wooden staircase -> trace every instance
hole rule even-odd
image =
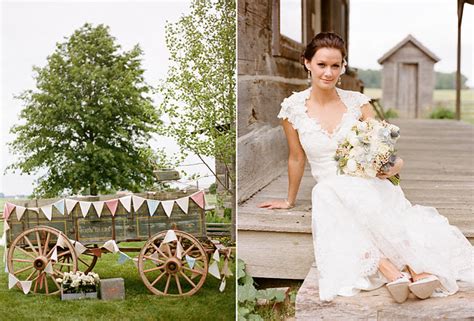
[[[238,227],[239,255],[247,264],[248,272],[255,277],[290,279],[306,279],[297,296],[296,311],[297,319],[315,320],[324,315],[328,320],[344,319],[343,315],[337,314],[332,315],[326,309],[327,303],[318,302],[316,268],[312,267],[314,260],[311,231],[311,190],[315,183],[307,168],[301,184],[298,199],[298,206],[290,210],[272,210],[258,209],[256,205],[265,200],[276,198],[286,198],[288,177],[285,171],[275,180],[239,207],[239,222]],[[466,123],[447,120],[397,120],[392,121],[401,128],[401,137],[397,146],[399,156],[404,159],[405,164],[401,174],[402,180],[401,186],[407,198],[414,204],[436,207],[441,214],[448,218],[451,224],[458,227],[474,245],[474,126]],[[345,319],[358,316],[368,319],[380,320],[403,315],[394,313],[401,309],[387,296],[386,289],[381,289],[365,293],[352,298],[338,298],[329,304],[338,306],[332,310],[346,311]],[[467,306],[461,298],[474,299],[474,288],[463,286],[463,291],[453,297],[439,301],[440,308],[433,310],[431,317],[449,312],[448,305],[458,308],[461,314],[452,314],[461,317],[467,315],[474,317],[474,311],[470,310],[466,312]],[[414,301],[413,313],[425,305],[430,306],[440,299],[431,299],[427,301]],[[379,305],[364,299],[374,296],[382,298]],[[365,314],[357,314],[363,310]],[[454,300],[460,295],[460,300]]]

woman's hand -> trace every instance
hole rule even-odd
[[[295,206],[291,204],[286,200],[271,200],[273,201],[268,201],[258,204],[259,209],[260,208],[275,209],[289,209]]]
[[[389,171],[385,172],[379,172],[376,176],[381,179],[385,179],[393,176],[400,172],[402,167],[403,167],[403,159],[399,158],[397,158],[395,162],[394,166],[390,167]]]

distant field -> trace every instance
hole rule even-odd
[[[474,89],[466,89],[461,91],[461,119],[474,125]],[[433,95],[433,99],[434,107],[445,107],[455,111],[455,104],[456,94],[455,90],[435,90]],[[364,93],[370,97],[375,98],[381,98],[382,94],[382,90],[378,88],[365,88]]]

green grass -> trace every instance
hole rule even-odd
[[[455,108],[456,90],[435,90],[433,94],[433,108],[427,113],[428,115],[438,107],[443,107],[455,112]],[[474,124],[474,89],[465,89],[461,91],[461,119],[469,123]],[[365,88],[364,93],[368,96],[374,98],[382,98],[382,90],[378,88]]]
[[[145,287],[133,262],[130,260],[121,265],[117,263],[118,254],[104,254],[98,261],[93,271],[99,274],[101,278],[107,278],[122,277],[125,282],[126,299],[121,301],[82,300],[78,301],[61,301],[59,295],[51,296],[29,294],[25,295],[16,287],[8,291],[8,275],[4,271],[3,259],[0,264],[0,318],[6,320],[31,320],[35,319],[48,320],[235,320],[235,277],[227,279],[227,287],[223,293],[219,292],[220,281],[209,274],[202,288],[194,295],[190,297],[172,298],[155,296]],[[4,247],[0,247],[0,257],[3,258]],[[0,225],[0,229],[3,233],[3,221]],[[131,257],[139,253],[129,253]],[[130,245],[121,242],[120,246],[126,245]]]

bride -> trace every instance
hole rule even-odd
[[[319,274],[319,294],[322,301],[331,301],[336,295],[349,296],[357,294],[361,290],[372,290],[385,284],[395,301],[399,303],[406,301],[410,291],[420,299],[436,296],[446,296],[456,293],[458,289],[457,280],[474,281],[473,248],[469,242],[456,227],[449,225],[447,219],[439,214],[435,208],[410,204],[400,187],[392,184],[387,178],[399,173],[403,166],[403,160],[399,157],[388,172],[378,173],[376,178],[364,178],[337,174],[337,165],[334,156],[339,140],[345,136],[353,125],[362,120],[375,117],[367,96],[357,92],[343,90],[334,86],[344,72],[346,51],[343,39],[335,33],[318,33],[307,46],[303,54],[305,69],[311,79],[311,87],[303,91],[294,93],[283,101],[278,117],[283,119],[283,126],[289,148],[288,170],[289,184],[287,199],[264,202],[258,206],[273,209],[288,209],[294,206],[307,158],[311,167],[311,173],[318,183],[312,190],[312,225],[315,256]]]

